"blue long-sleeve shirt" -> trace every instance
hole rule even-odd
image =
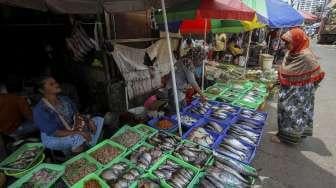
[[[40,102],[34,107],[33,112],[33,116],[34,122],[40,130],[42,132],[50,136],[51,136],[58,130],[64,130],[65,128],[63,125],[56,112],[48,107],[41,99]],[[64,119],[71,125],[73,124],[73,117],[77,111],[76,107],[73,103],[68,97],[60,96],[59,99],[61,103],[60,108],[57,108],[58,112],[62,114]]]

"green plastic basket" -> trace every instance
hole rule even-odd
[[[126,153],[127,149],[121,145],[110,140],[104,140],[104,141],[100,143],[86,152],[90,158],[92,158],[94,160],[102,166],[108,165],[109,163],[113,163],[113,161],[118,160],[118,159],[123,157]],[[107,145],[116,148],[118,148],[120,151],[120,153],[112,160],[106,164],[103,164],[101,163],[96,159],[92,156],[91,155],[92,153]]]
[[[83,159],[87,160],[90,164],[94,164],[96,167],[96,171],[92,172],[93,173],[94,173],[100,169],[101,167],[101,166],[97,161],[93,159],[85,153],[82,153],[78,155],[65,162],[62,164],[65,168],[66,170],[66,166],[78,160]],[[64,176],[63,174],[62,179],[68,187],[69,187],[73,186],[68,182]]]
[[[7,176],[11,176],[15,178],[20,178],[24,176],[34,169],[43,162],[45,158],[45,154],[43,152],[42,155],[35,161],[36,162],[32,164],[31,167],[23,171],[13,171],[5,170],[4,172]]]
[[[201,145],[195,143],[188,140],[183,140],[181,143],[172,153],[173,156],[182,160],[185,162],[190,164],[196,167],[201,169],[201,170],[207,167],[209,164],[213,159],[212,151],[205,147]],[[191,162],[186,161],[174,152],[178,149],[178,147],[185,145],[183,144],[190,144],[196,146],[197,146],[201,149],[205,151],[208,155],[208,158],[202,166],[198,167],[194,164],[190,163]]]
[[[53,184],[63,175],[64,171],[64,166],[59,165],[42,163],[43,164],[41,164],[33,170],[9,186],[9,188],[18,188],[22,187],[22,184],[29,181],[35,173],[43,169],[49,169],[58,172],[54,179],[46,184],[44,184],[44,187],[47,188],[52,187]]]
[[[37,159],[39,159],[43,152],[44,148],[44,146],[40,143],[27,143],[23,145],[10,155],[4,160],[0,163],[0,169],[3,170],[13,171],[20,172],[24,171],[30,168],[33,163],[35,163]],[[20,155],[27,150],[33,148],[37,148],[36,147],[40,148],[40,149],[35,158],[30,164],[28,164],[26,168],[22,169],[20,169],[6,168],[5,165],[15,162],[19,155]]]
[[[146,136],[140,131],[139,131],[136,129],[127,125],[125,125],[115,133],[110,139],[115,142],[127,148],[128,150],[133,148],[142,143],[146,138]],[[136,133],[139,134],[140,139],[134,144],[130,147],[124,146],[123,144],[116,142],[118,141],[113,140],[113,138],[125,133],[127,131],[131,131]]]
[[[153,166],[149,171],[151,174],[155,175],[155,170],[156,170],[163,164],[168,160],[170,160],[183,167],[183,168],[187,168],[193,171],[194,175],[194,177],[190,182],[187,187],[189,188],[193,188],[192,183],[197,176],[200,171],[200,169],[192,165],[185,162],[184,161],[169,154],[167,154],[162,158],[154,165]],[[167,183],[167,181],[163,179],[161,179],[163,187],[168,188],[172,188],[172,186]]]
[[[90,174],[86,176],[71,187],[72,188],[83,188],[86,182],[90,180],[95,180],[100,184],[101,188],[109,188],[109,185],[103,180],[98,176],[96,174],[92,173],[93,174]]]
[[[125,163],[129,166],[128,167],[126,171],[130,170],[131,169],[135,168],[140,171],[141,174],[144,174],[145,171],[144,170],[137,167],[132,163],[129,160],[125,159],[120,159],[117,161],[115,161],[107,166],[97,171],[95,174],[101,178],[101,180],[105,182],[105,180],[101,177],[100,176],[104,170],[108,169],[112,166],[121,162]],[[129,186],[131,187],[135,184],[137,180],[136,180]]]
[[[131,188],[137,188],[141,185],[139,185],[142,179],[143,180],[151,180],[158,183],[160,187],[165,187],[165,186],[159,178],[155,176],[150,173],[147,173],[143,175],[139,178],[139,180],[133,183],[130,187]]]
[[[151,127],[147,125],[143,124],[139,124],[134,127],[134,128],[141,132],[145,135],[147,136],[145,137],[149,137],[155,134],[158,130]]]
[[[164,153],[166,153],[171,154],[174,149],[179,145],[180,145],[181,141],[181,139],[177,134],[179,133],[173,134],[168,132],[162,131],[160,132],[162,132],[172,137],[173,137],[178,140],[178,142],[175,148],[171,150],[165,150]],[[155,134],[151,136],[151,137],[147,138],[146,143],[147,143],[154,146],[154,147],[158,147],[160,146],[156,146],[150,143],[149,140],[153,137],[157,135],[156,134],[157,134],[161,131],[159,131]]]

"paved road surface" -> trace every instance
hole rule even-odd
[[[321,58],[319,60],[327,75],[316,94],[315,109],[314,136],[307,139],[298,146],[288,146],[280,144],[270,143],[271,133],[277,132],[277,116],[276,112],[277,104],[275,101],[271,101],[267,107],[270,113],[268,126],[265,132],[261,146],[253,163],[254,166],[258,169],[261,176],[263,187],[268,188],[336,188],[336,46],[331,46],[312,45],[314,52]]]

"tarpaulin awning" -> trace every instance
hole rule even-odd
[[[318,20],[318,17],[315,15],[309,12],[305,11],[299,11],[299,13],[303,16],[304,20],[310,21],[314,21]]]
[[[258,16],[258,20],[272,28],[281,28],[292,27],[302,25],[304,20],[303,16],[297,11],[287,3],[284,2],[279,0],[243,0],[244,3],[248,6],[256,11]]]
[[[205,20],[207,19],[186,20],[182,21],[180,28],[180,32],[183,34],[190,33],[203,34],[206,30],[207,34],[208,32],[217,33],[236,33],[250,31],[254,29],[264,27],[264,25],[257,22],[256,17],[253,21],[249,21],[229,20],[223,20],[213,19]]]
[[[241,20],[252,21],[255,15],[255,11],[245,5],[239,0],[189,0],[189,1],[177,4],[173,6],[167,10],[167,16],[168,22],[174,22],[189,19],[189,20],[196,19],[222,19]],[[162,12],[158,12],[156,15],[156,18],[159,23],[163,22],[162,16]]]

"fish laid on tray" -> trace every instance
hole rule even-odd
[[[181,118],[181,123],[189,127],[191,126],[198,121],[197,119],[187,115],[182,115]]]
[[[209,151],[196,144],[186,142],[182,145],[178,146],[178,147],[173,153],[173,155],[191,164],[200,168],[202,168],[205,164],[212,154],[211,151]]]
[[[258,143],[258,139],[260,135],[259,134],[254,132],[251,130],[249,130],[241,128],[241,126],[235,124],[233,125],[232,125],[228,131],[228,135],[232,136],[233,137],[237,138],[253,146],[256,146]]]
[[[190,183],[194,176],[195,175],[193,171],[187,168],[185,168],[181,166],[170,160],[167,160],[166,163],[162,164],[158,169],[154,171],[154,174],[160,178],[165,179],[168,184],[175,188],[181,188],[188,187],[186,186]]]
[[[189,135],[187,139],[191,140],[192,141],[201,145],[209,147],[215,142],[215,138],[208,132],[203,128],[202,127],[198,127],[193,130],[192,131]]]
[[[111,138],[111,140],[112,140],[128,148],[133,146],[134,145],[141,139],[141,135],[138,133],[131,130],[126,130],[126,131],[119,135]]]
[[[202,126],[204,128],[211,131],[218,133],[222,132],[224,129],[223,127],[216,122],[214,121],[210,121],[208,122]]]
[[[257,121],[265,121],[266,119],[265,115],[261,113],[255,111],[244,109],[242,110],[240,115],[243,117]]]
[[[241,188],[246,187],[251,187],[253,183],[253,179],[258,176],[255,170],[251,167],[242,164],[238,162],[221,155],[215,155],[215,160],[213,166],[208,169],[207,170],[204,177],[200,181],[198,187],[203,188],[211,188],[234,187]]]
[[[144,169],[148,169],[148,167],[158,161],[158,159],[162,156],[163,152],[158,148],[150,148],[143,146],[141,146],[141,147],[131,154],[130,159],[133,162],[139,167]]]
[[[67,165],[64,173],[63,178],[66,179],[69,184],[72,185],[78,181],[83,178],[87,175],[92,173],[97,170],[97,166],[91,163],[85,159],[80,159],[68,165]]]
[[[31,188],[31,187],[35,188],[42,187],[46,187],[49,183],[50,182],[54,180],[57,176],[59,172],[57,171],[45,168],[42,169],[35,173],[33,175],[28,181],[22,184],[22,188]]]
[[[105,180],[110,187],[119,188],[126,188],[128,187],[135,181],[140,177],[141,173],[138,169],[130,167],[129,166],[129,165],[123,162],[121,162],[111,166],[110,168],[106,169],[102,172],[100,176]]]
[[[224,139],[217,149],[217,151],[223,154],[233,158],[242,161],[247,161],[250,153],[250,148],[242,143],[240,140],[234,137],[230,136],[229,136]]]
[[[199,103],[198,105],[194,106],[191,108],[191,112],[199,115],[203,115],[207,114],[208,110],[213,106],[210,103],[206,102],[204,103]]]
[[[258,131],[260,132],[262,128],[262,124],[261,124],[249,119],[244,119],[240,118],[239,120],[238,118],[238,121],[231,125],[234,126],[239,127],[247,130],[251,130]]]
[[[10,162],[10,163],[3,166],[5,168],[18,170],[22,170],[28,168],[37,158],[42,152],[42,148],[40,147],[33,147],[28,149],[16,157],[15,161]]]
[[[153,136],[148,139],[148,143],[152,145],[160,148],[161,150],[166,151],[175,149],[178,144],[179,144],[179,140],[175,137],[166,133],[167,132],[160,131]]]

